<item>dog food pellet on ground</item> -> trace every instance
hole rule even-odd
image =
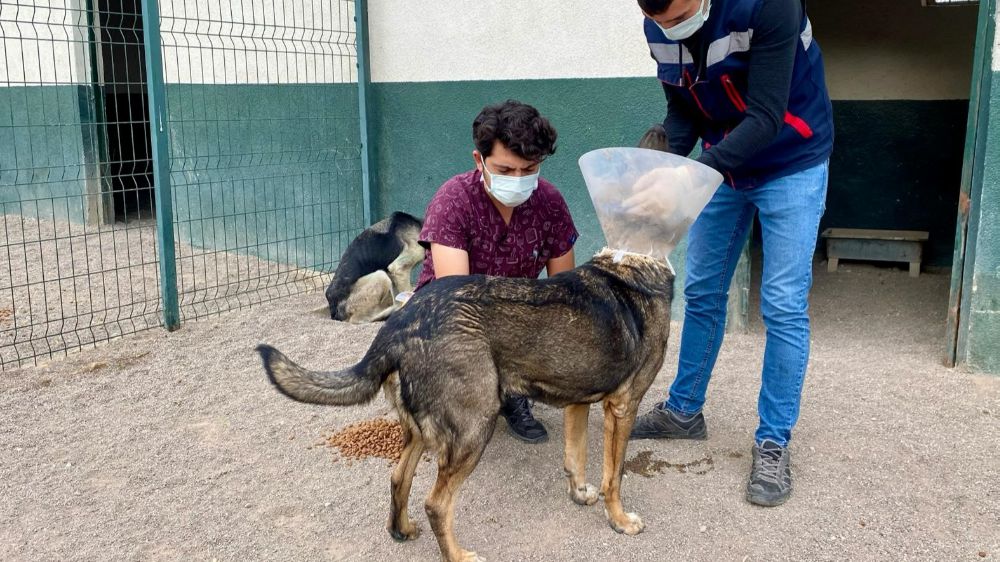
[[[402,429],[398,422],[383,418],[377,418],[356,423],[344,428],[327,438],[327,445],[338,448],[342,456],[351,460],[356,460],[372,457],[386,458],[396,463],[400,458],[403,446],[402,441]]]

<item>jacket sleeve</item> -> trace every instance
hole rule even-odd
[[[692,151],[699,137],[699,127],[700,115],[696,114],[683,98],[675,92],[672,87],[662,83],[667,100],[667,114],[663,123],[668,142],[668,152],[687,157]]]
[[[787,107],[803,12],[802,0],[763,0],[752,20],[753,32],[750,48],[746,116],[729,134],[726,138],[702,154],[697,160],[723,173],[737,168],[745,163],[757,153],[772,143],[782,128]]]

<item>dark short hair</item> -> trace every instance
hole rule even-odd
[[[536,162],[540,162],[550,155],[555,154],[556,146],[557,132],[547,119],[541,116],[536,108],[515,100],[507,100],[506,102],[485,106],[473,121],[473,138],[476,149],[485,157],[490,155],[495,141],[500,141],[505,147],[524,159]]]
[[[640,7],[646,14],[653,15],[657,15],[662,13],[668,9],[673,2],[673,0],[637,0]]]

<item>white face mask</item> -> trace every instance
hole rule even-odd
[[[690,37],[700,29],[707,20],[711,9],[711,0],[702,0],[702,3],[697,12],[689,18],[668,28],[664,28],[657,23],[657,25],[663,32],[667,39],[674,41],[681,41]]]
[[[498,201],[509,207],[515,207],[528,200],[537,187],[539,173],[523,176],[506,176],[494,174],[487,169],[485,162],[485,158],[481,157],[484,174],[483,179],[484,186],[486,186],[486,176],[489,175],[490,183],[487,189]]]

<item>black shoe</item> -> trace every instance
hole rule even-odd
[[[528,400],[525,396],[510,396],[505,399],[500,412],[504,417],[512,434],[519,440],[529,443],[540,443],[548,440],[548,435],[544,426],[533,417]]]
[[[707,438],[707,427],[703,414],[699,413],[686,419],[666,408],[661,404],[648,413],[637,418],[634,424],[629,439],[690,439],[703,440]]]
[[[762,444],[753,446],[753,463],[749,482],[747,488],[747,500],[751,503],[762,506],[770,507],[783,504],[789,497],[792,491],[792,477],[790,467],[790,452],[786,447],[782,447],[773,441],[765,440]]]

